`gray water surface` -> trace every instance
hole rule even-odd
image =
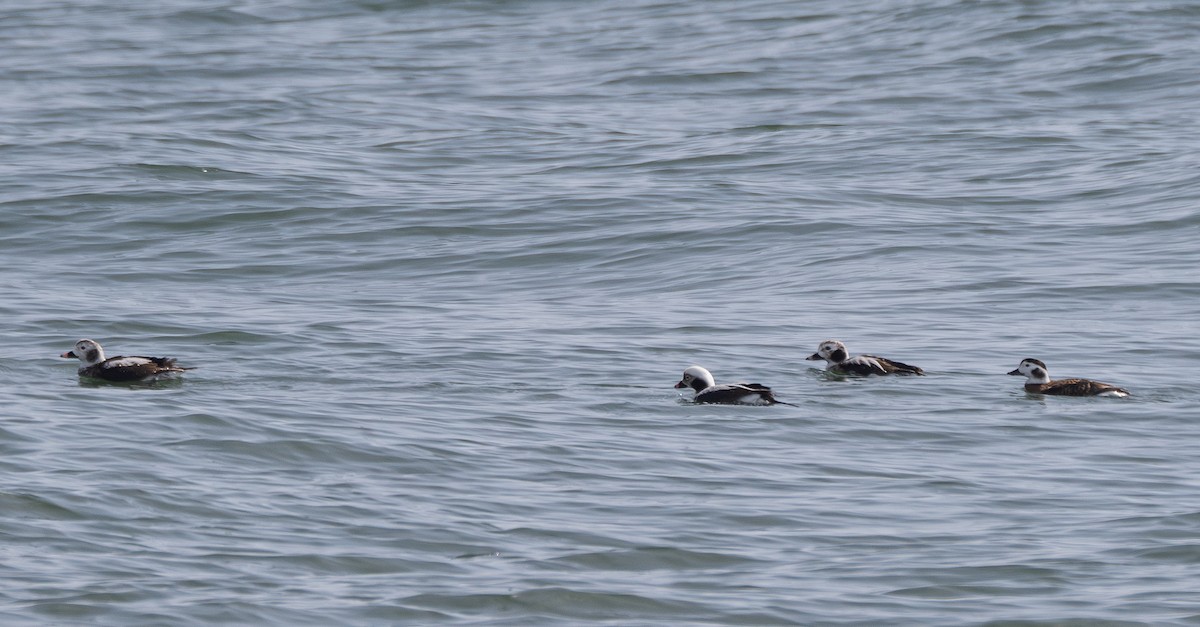
[[[342,624],[1200,624],[1200,459],[1196,454],[1200,215],[1199,56],[1194,2],[477,1],[473,2],[73,1],[7,7],[0,22],[0,376],[0,621],[7,625]],[[101,341],[111,354],[171,355],[196,368],[176,383],[126,387],[81,381],[61,354],[84,336]],[[803,359],[825,338],[926,368],[923,378],[832,380]],[[721,382],[760,381],[797,407],[693,406],[670,387],[690,364],[706,365]],[[1010,371],[1025,356],[1045,360],[1054,377],[1091,376],[1132,390],[1129,400],[1028,397]]]

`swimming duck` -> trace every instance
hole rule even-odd
[[[113,382],[144,382],[172,376],[190,369],[176,366],[174,358],[163,358],[136,356],[119,356],[106,358],[103,349],[98,342],[88,339],[81,339],[75,345],[74,350],[61,354],[61,358],[79,358],[83,364],[78,370],[79,376],[100,379]]]
[[[1111,384],[1086,379],[1078,378],[1055,380],[1050,379],[1046,365],[1038,359],[1028,358],[1022,360],[1017,368],[1007,373],[1008,375],[1019,376],[1023,375],[1027,377],[1024,387],[1028,393],[1073,396],[1099,396],[1126,397],[1131,396],[1129,392]]]
[[[705,368],[698,366],[691,366],[684,370],[682,379],[673,386],[677,389],[690,388],[695,391],[694,402],[708,404],[744,404],[757,405],[790,404],[777,400],[770,388],[757,383],[744,383],[716,385],[713,375]]]
[[[923,369],[877,356],[866,355],[850,356],[844,344],[837,340],[825,340],[819,346],[817,352],[806,359],[812,361],[824,359],[827,363],[826,370],[835,374],[878,375],[899,374],[924,375]]]

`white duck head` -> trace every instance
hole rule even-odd
[[[834,364],[843,362],[849,358],[849,354],[844,344],[840,341],[831,339],[822,342],[818,347],[818,351],[806,359],[812,361],[819,360],[825,360]]]
[[[85,366],[90,366],[105,361],[105,356],[102,348],[96,341],[89,339],[80,339],[75,345],[73,350],[62,354],[61,358],[77,358],[81,360]]]
[[[1048,383],[1050,379],[1046,365],[1041,360],[1030,358],[1022,360],[1017,369],[1007,373],[1008,375],[1019,376],[1023,375],[1027,377],[1027,383]]]
[[[711,373],[703,367],[697,366],[690,366],[684,370],[682,379],[673,386],[677,389],[688,388],[692,388],[695,392],[699,392],[716,384]]]

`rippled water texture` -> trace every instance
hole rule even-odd
[[[0,318],[6,342],[0,352],[0,621],[6,625],[316,624],[1200,624],[1200,495],[1195,382],[1200,254],[1197,5],[1183,0],[1068,2],[692,2],[74,1],[7,6],[0,27]],[[75,363],[56,357],[83,336],[101,341],[111,354],[171,355],[195,369],[173,384],[125,387],[78,380]],[[720,382],[760,381],[797,407],[694,406],[670,388],[689,364],[706,365]],[[804,360],[824,338],[926,368],[926,378],[836,380]],[[1008,372],[1025,356],[1044,360],[1055,377],[1088,376],[1132,390],[1130,400],[1030,397]]]

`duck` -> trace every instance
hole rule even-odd
[[[106,359],[104,351],[99,343],[90,339],[81,339],[74,345],[74,349],[59,355],[63,358],[77,358],[83,363],[78,370],[78,376],[114,382],[147,382],[174,376],[193,368],[177,367],[175,358],[166,358],[135,356],[117,356]]]
[[[810,361],[823,360],[827,361],[826,370],[831,373],[837,374],[872,375],[888,375],[892,374],[907,375],[924,375],[924,370],[918,367],[876,356],[868,355],[860,355],[851,357],[843,342],[831,339],[820,342],[817,352],[805,359]]]
[[[742,383],[717,385],[713,376],[707,369],[699,366],[690,366],[684,370],[682,379],[673,386],[677,389],[691,388],[695,393],[693,400],[695,403],[710,404],[772,405],[776,404],[793,405],[776,399],[770,388],[757,383]]]
[[[1045,363],[1040,360],[1032,358],[1027,358],[1022,360],[1017,368],[1007,373],[1009,375],[1027,377],[1024,387],[1027,393],[1072,396],[1088,396],[1127,397],[1131,395],[1128,391],[1114,385],[1087,379],[1078,378],[1051,380]]]

